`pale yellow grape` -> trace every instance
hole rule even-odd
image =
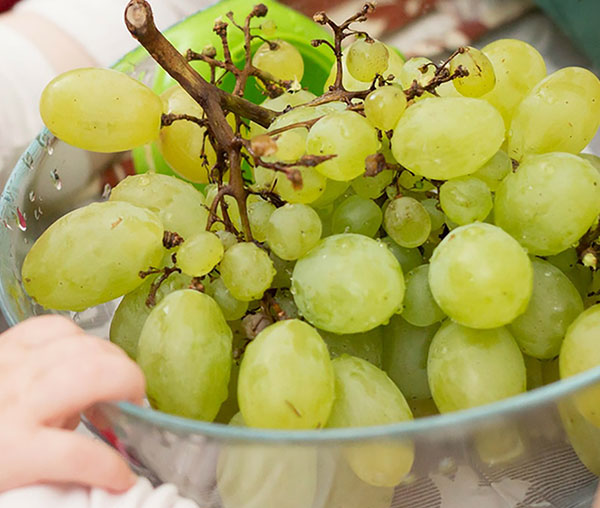
[[[275,98],[268,98],[260,105],[273,111],[282,112],[289,106],[295,107],[313,100],[316,96],[308,91],[303,89],[293,92],[286,92]],[[250,138],[266,133],[267,129],[264,127],[259,125],[254,122],[250,122]]]
[[[374,176],[361,175],[354,179],[351,183],[352,188],[359,197],[370,199],[375,199],[382,195],[386,188],[392,181],[395,175],[393,171],[385,170]]]
[[[221,447],[216,472],[216,479],[219,498],[224,508],[306,508],[311,506],[317,487],[317,451],[312,447],[285,445],[227,444]],[[242,423],[236,414],[229,425],[238,425]]]
[[[137,355],[137,348],[140,335],[143,326],[152,309],[145,303],[151,291],[151,286],[160,275],[156,275],[145,278],[143,283],[134,290],[124,296],[116,310],[111,321],[109,336],[111,341],[119,346],[127,353],[129,357],[135,360]],[[160,286],[155,295],[155,302],[159,303],[168,294],[174,291],[188,287],[191,281],[190,277],[176,272],[170,275]]]
[[[383,336],[383,369],[398,387],[407,399],[425,400],[431,397],[427,375],[427,361],[430,343],[440,326],[438,323],[425,327],[419,327],[412,325],[399,315],[393,317],[384,329]]]
[[[405,89],[409,89],[413,83],[415,80],[419,85],[424,86],[428,84],[434,76],[436,70],[430,59],[423,57],[413,57],[405,62],[400,72],[398,77],[402,85]]]
[[[483,181],[473,177],[460,177],[446,182],[441,186],[439,196],[441,207],[447,217],[461,226],[476,221],[483,221],[488,215],[493,207],[493,203],[490,189]]]
[[[321,237],[322,229],[321,221],[317,213],[308,205],[298,204],[287,204],[273,211],[266,227],[266,240],[273,252],[283,260],[295,260],[302,256],[315,246]]]
[[[374,237],[379,230],[382,223],[382,212],[380,208],[373,200],[364,198],[354,195],[347,198],[337,206],[332,215],[332,234],[349,233],[356,233],[371,237]]]
[[[247,204],[248,217],[252,234],[255,240],[259,242],[264,242],[267,237],[267,231],[269,219],[272,214],[275,210],[275,206],[269,202],[261,199]]]
[[[469,73],[467,76],[456,78],[452,81],[457,91],[462,95],[468,97],[479,97],[491,91],[494,87],[496,83],[496,78],[493,65],[487,56],[481,51],[472,47],[465,47],[464,51],[455,56],[450,62],[449,70],[451,74],[454,74],[460,66]]]
[[[559,402],[559,409],[562,422],[570,444],[581,462],[592,472],[596,475],[600,475],[600,457],[597,452],[600,447],[600,428],[589,420],[578,408],[575,402],[569,398],[565,398]]]
[[[406,109],[407,101],[406,96],[401,88],[393,85],[378,88],[369,94],[364,101],[364,109],[367,120],[375,127],[383,131],[388,131],[394,128],[402,115]]]
[[[264,34],[265,36],[269,37],[273,36],[276,32],[277,31],[277,27],[276,23],[272,20],[266,20],[260,25],[260,29]]]
[[[161,129],[158,144],[159,149],[166,162],[177,174],[190,181],[198,183],[208,183],[209,172],[216,161],[216,155],[212,146],[206,135],[206,129],[193,122],[185,120],[179,120]],[[202,119],[205,113],[198,103],[189,96],[187,92],[179,86],[174,86],[163,93],[161,97],[164,103],[166,114],[188,114]],[[201,158],[201,154],[206,155],[206,162]]]
[[[401,267],[395,257],[384,244],[362,235],[350,234],[341,234],[325,238],[305,256],[298,260],[293,271],[292,291],[296,303],[304,318],[320,329],[340,334],[364,332],[384,323],[401,308],[404,291],[404,281]]]
[[[479,330],[465,327],[453,322],[447,322],[438,331],[431,342],[427,365],[429,384],[435,403],[441,413],[450,412],[482,405],[503,399],[524,392],[526,388],[526,371],[523,357],[516,342],[508,330],[504,327],[487,330]]]
[[[372,82],[376,75],[383,75],[388,66],[389,54],[386,45],[379,41],[363,39],[357,39],[347,50],[346,65],[349,73],[356,79],[360,81],[367,82]]]
[[[412,248],[422,245],[427,239],[431,231],[431,219],[427,211],[420,202],[410,197],[400,197],[390,202],[389,206],[385,209],[383,225],[385,230],[394,241],[403,247]]]
[[[334,374],[327,347],[315,329],[305,322],[293,319],[277,322],[261,331],[246,349],[240,370],[238,388],[238,400],[245,423],[252,427],[290,429],[316,429],[324,426],[329,417],[334,397]]]
[[[509,329],[517,341],[523,352],[538,359],[552,359],[559,354],[562,341],[568,327],[584,309],[582,299],[577,290],[565,274],[548,262],[533,258],[532,264],[534,272],[532,297],[525,312],[519,316],[509,325]]]
[[[580,153],[579,156],[583,158],[588,162],[600,173],[600,157],[596,155],[587,153]]]
[[[242,318],[246,314],[249,305],[247,301],[240,301],[233,297],[220,277],[206,284],[206,293],[216,301],[222,311],[224,318],[228,321],[234,321]]]
[[[561,152],[578,153],[589,143],[596,133],[600,124],[600,80],[589,70],[577,67],[567,67],[554,72],[536,85],[523,99],[516,109],[508,132],[508,153],[513,159],[521,160],[525,155],[552,152]]]
[[[226,250],[231,247],[237,243],[236,235],[228,231],[223,230],[215,231],[215,233],[220,240],[223,245],[225,251]]]
[[[222,403],[226,399],[231,365],[232,333],[217,303],[207,295],[191,289],[186,289],[173,292],[164,298],[150,313],[142,330],[138,346],[137,362],[145,374],[147,386],[147,395],[153,407],[172,414],[209,421],[214,419]]]
[[[112,189],[110,201],[119,201],[128,202],[137,206],[146,208],[156,213],[160,218],[166,231],[176,232],[185,238],[190,237],[205,230],[208,217],[208,212],[204,205],[204,196],[191,185],[175,177],[159,174],[148,173],[140,175],[129,176]]]
[[[546,68],[543,58],[535,48],[524,41],[513,39],[499,39],[485,46],[482,50],[492,63],[496,78],[496,85],[491,91],[482,97],[499,111],[504,119],[505,125],[508,130],[515,109],[528,92],[540,81],[546,76]]]
[[[509,323],[526,310],[532,293],[533,273],[531,263],[524,249],[510,236],[500,228],[486,223],[474,223],[454,229],[436,248],[430,261],[429,280],[432,293],[440,308],[451,318],[458,323],[474,328],[495,328]]]
[[[397,161],[415,174],[428,178],[445,180],[473,173],[493,156],[499,149],[504,139],[504,126],[501,115],[486,102],[480,99],[448,97],[421,101],[407,109],[394,130],[392,141],[392,152]]]
[[[109,301],[132,291],[143,282],[138,273],[160,263],[163,255],[162,239],[164,230],[159,217],[148,210],[122,202],[103,202],[91,204],[73,211],[57,220],[37,239],[25,258],[21,272],[24,288],[37,303],[49,309],[79,311]]]
[[[570,325],[565,336],[560,352],[559,360],[560,378],[565,379],[600,365],[600,303],[587,309]],[[600,426],[600,407],[598,403],[600,399],[600,388],[592,387],[576,395],[575,404],[581,413],[596,426]]]
[[[265,291],[269,288],[275,274],[273,264],[266,252],[255,244],[246,242],[242,242],[235,245],[226,250],[220,263],[219,268],[223,281],[233,297],[242,301],[250,301],[260,299]]]
[[[375,153],[379,147],[376,131],[364,117],[352,111],[343,111],[326,115],[313,126],[309,132],[307,140],[307,153],[315,155],[335,155],[337,156],[316,166],[317,170],[328,178],[335,180],[349,181],[365,172],[365,160],[367,156]]]
[[[222,243],[216,235],[210,232],[204,231],[186,239],[177,252],[177,266],[186,274],[194,277],[198,277],[208,274],[220,262],[224,254],[224,248]]]
[[[268,161],[272,161],[293,162],[299,160],[305,153],[307,133],[306,129],[299,128],[286,131],[275,136],[275,140],[277,147],[276,151],[272,156],[264,157]]]
[[[275,175],[275,185],[274,190],[281,198],[290,203],[300,203],[305,204],[312,203],[318,199],[325,191],[327,178],[314,168],[310,167],[298,167],[302,181],[302,185],[296,188],[285,174],[280,172]]]
[[[472,176],[484,182],[492,192],[496,192],[496,191],[503,180],[512,170],[512,162],[504,150],[499,150],[492,158],[471,175]]]
[[[325,189],[321,195],[314,201],[310,203],[313,208],[319,209],[324,208],[332,204],[337,199],[344,194],[350,185],[350,182],[339,181],[326,179]]]
[[[444,319],[445,315],[436,302],[432,295],[428,280],[429,272],[429,265],[425,264],[411,270],[406,276],[406,287],[402,317],[408,322],[416,326],[429,326]]]
[[[382,368],[383,333],[384,327],[378,327],[366,332],[355,334],[346,334],[340,335],[320,330],[319,333],[327,345],[331,358],[336,358],[345,354],[360,358],[369,362],[379,368]]]
[[[97,152],[118,152],[128,150],[152,142],[158,138],[161,124],[162,101],[152,90],[129,76],[114,70],[95,68],[85,68],[69,71],[59,75],[48,84],[42,93],[40,101],[40,114],[46,126],[58,138],[76,147]]]
[[[506,177],[496,192],[494,213],[496,224],[513,236],[531,253],[537,255],[551,255],[560,253],[575,244],[590,227],[600,212],[600,174],[587,162],[575,155],[564,153],[551,153],[541,155],[529,156],[522,162],[517,171]]]
[[[395,384],[384,372],[365,360],[347,355],[343,355],[332,362],[335,373],[335,399],[327,426],[331,428],[382,425],[412,420],[412,414],[403,395]],[[344,453],[354,473],[362,480],[372,485],[382,487],[392,487],[398,484],[411,469],[414,458],[414,451],[412,443],[405,441],[367,443],[356,445],[349,445],[344,448]]]
[[[263,71],[279,81],[301,81],[304,73],[304,64],[301,53],[291,44],[286,41],[280,40],[276,40],[261,45],[253,56],[252,63],[255,67]],[[274,45],[272,50],[270,44]]]

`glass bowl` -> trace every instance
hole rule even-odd
[[[272,431],[222,425],[181,418],[124,402],[99,404],[86,413],[84,421],[89,429],[124,454],[135,470],[157,484],[168,481],[206,508],[413,508],[501,508],[540,507],[573,508],[590,506],[600,472],[600,430],[577,410],[577,399],[600,386],[600,368],[487,406],[387,426],[306,431]],[[33,302],[22,288],[20,271],[23,259],[36,238],[58,217],[84,204],[106,198],[111,187],[134,170],[131,154],[97,154],[70,147],[43,129],[20,159],[0,199],[0,305],[9,325],[49,312]],[[386,451],[396,446],[414,447],[414,464],[396,486],[374,487],[360,480],[347,465],[378,482],[377,470],[389,460]],[[116,302],[111,302],[79,313],[64,313],[89,332],[106,338]],[[147,83],[152,83],[157,67],[138,52],[118,64]]]

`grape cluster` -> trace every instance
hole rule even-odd
[[[334,28],[337,60],[320,97],[300,88],[305,69],[302,55],[290,43],[274,38],[273,23],[262,22],[264,41],[236,77],[258,76],[267,97],[261,106],[271,117],[267,122],[225,107],[220,124],[208,111],[211,101],[197,103],[182,83],[159,96],[128,76],[110,70],[82,69],[59,76],[44,90],[40,110],[48,128],[62,140],[88,150],[113,152],[156,141],[164,159],[179,177],[150,173],[129,177],[114,188],[109,201],[88,205],[57,220],[32,247],[21,270],[30,297],[50,309],[81,310],[124,295],[112,321],[110,338],[139,363],[147,377],[149,401],[156,409],[188,417],[254,427],[288,429],[382,425],[436,412],[456,411],[496,401],[526,391],[529,368],[550,371],[558,356],[562,378],[600,364],[600,306],[596,300],[600,279],[595,271],[600,209],[600,158],[581,154],[600,124],[600,81],[586,69],[571,67],[547,75],[543,59],[533,47],[518,40],[498,40],[481,49],[461,48],[440,65],[423,58],[404,59],[391,48],[362,34],[339,54],[348,24],[336,25],[321,13],[315,19]],[[371,485],[392,487],[410,470],[414,454],[409,442],[351,448],[346,457],[354,474]],[[597,399],[588,397],[580,403],[582,412],[598,423]],[[197,58],[215,66],[214,51],[207,50]],[[165,242],[166,232],[177,233],[178,242]],[[181,179],[205,185],[199,190]],[[247,162],[243,183],[240,160]],[[233,141],[223,146],[224,132]]]

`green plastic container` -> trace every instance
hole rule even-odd
[[[312,39],[331,39],[329,34],[312,20],[296,11],[271,0],[262,0],[269,10],[267,17],[254,20],[253,26],[258,26],[263,19],[273,20],[277,26],[277,32],[268,39],[280,39],[290,42],[299,50],[303,57],[305,65],[305,71],[302,86],[316,94],[320,94],[334,62],[333,52],[325,46],[314,48],[309,44]],[[176,48],[182,53],[189,49],[200,51],[207,45],[213,45],[217,50],[217,58],[222,58],[223,54],[220,38],[212,31],[215,19],[221,17],[227,22],[226,13],[234,12],[237,23],[241,23],[255,4],[255,0],[224,0],[187,18],[166,31],[165,35]],[[133,158],[136,171],[140,173],[150,170],[161,173],[174,174],[160,154],[155,144],[133,150]],[[229,32],[229,44],[234,63],[241,68],[244,60],[243,33],[230,23]],[[149,56],[144,48],[140,47],[128,54],[113,67],[123,72],[130,73]],[[151,87],[160,94],[176,82],[160,67],[153,75]],[[245,98],[255,103],[261,103],[265,98],[255,80],[251,77],[246,88]],[[210,76],[209,66],[202,62],[192,62],[191,65],[207,80]],[[234,77],[230,75],[223,80],[222,88],[231,92],[235,83]],[[253,40],[253,51],[263,43],[259,40]]]

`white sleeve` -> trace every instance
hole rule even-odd
[[[123,494],[112,494],[100,489],[88,489],[80,487],[72,487],[34,486],[16,489],[0,494],[0,508],[139,508],[199,508],[195,502],[178,496],[175,486],[169,485],[163,485],[156,489],[153,488],[147,479],[140,478],[135,486]]]

